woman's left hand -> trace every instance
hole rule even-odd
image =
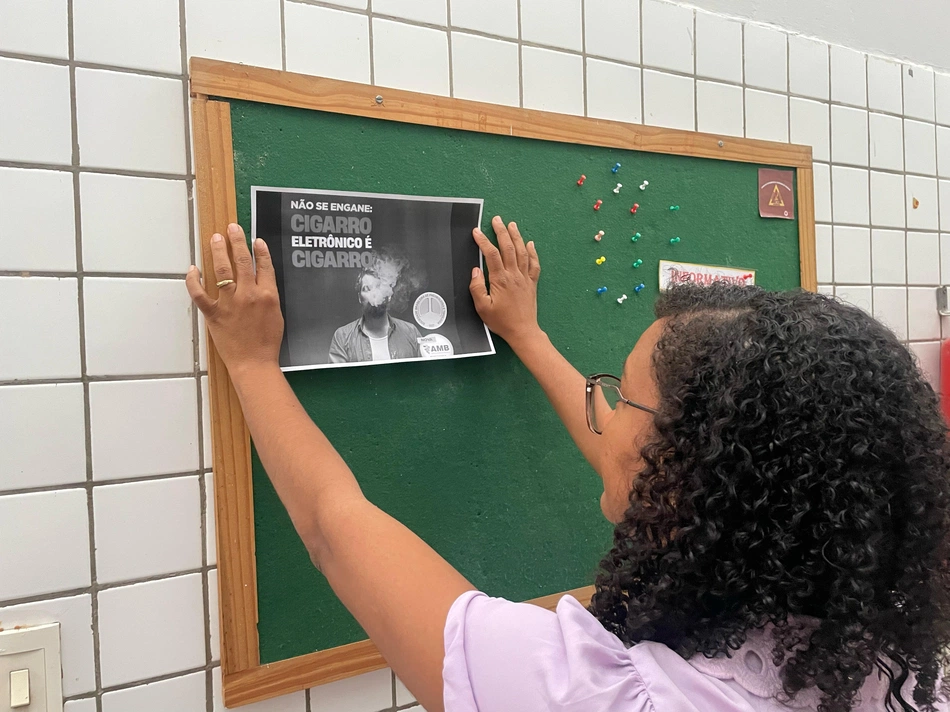
[[[279,354],[283,332],[283,323],[272,260],[266,244],[262,239],[255,240],[256,273],[242,227],[233,223],[228,226],[226,239],[218,233],[210,239],[215,281],[219,286],[217,299],[212,299],[202,285],[200,271],[192,265],[186,277],[186,284],[191,298],[204,315],[213,341],[232,377],[257,366],[279,367]],[[231,258],[228,253],[228,243],[231,248]]]

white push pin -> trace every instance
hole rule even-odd
[[[594,240],[600,242],[603,237],[605,234],[603,230],[601,230],[594,236]]]
[[[622,187],[622,183],[618,183],[613,191],[615,194],[619,194]]]
[[[617,300],[618,304],[622,304],[627,298],[627,296],[628,295],[624,294],[619,298]]]
[[[649,187],[649,181],[645,181],[640,185],[640,190],[643,191],[647,190],[646,189],[648,185]]]

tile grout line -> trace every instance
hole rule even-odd
[[[196,476],[201,477],[210,471],[199,469],[195,470],[154,475],[135,476],[111,479],[95,479],[32,487],[13,488],[0,491],[0,497],[13,496],[85,489],[97,489],[114,485],[134,484],[186,478]]]
[[[375,47],[374,30],[373,0],[367,0],[367,11],[366,11],[368,31],[369,55],[370,85],[376,86],[375,71]]]
[[[281,69],[285,72],[287,69],[287,54],[286,31],[286,4],[285,0],[280,0],[280,31],[281,53]]]
[[[92,456],[91,410],[90,384],[87,377],[87,361],[82,238],[82,215],[80,174],[74,170],[72,177],[76,255],[77,303],[77,320],[79,340],[80,375],[83,392],[83,410],[86,480],[85,484],[87,512],[90,580],[89,585],[95,701],[97,712],[103,712],[101,695],[102,683],[99,618],[99,604],[97,588],[97,573],[94,495],[92,485],[94,474]],[[75,57],[74,14],[74,0],[67,0],[67,23],[68,63],[70,102],[71,166],[78,167],[80,163],[80,147],[78,133],[78,104]]]
[[[446,34],[447,46],[448,68],[448,81],[449,97],[455,97],[454,86],[453,42],[453,30],[451,18],[451,8],[448,0],[444,0],[446,8]]]
[[[524,46],[522,32],[522,15],[521,10],[522,0],[516,0],[517,24],[517,39],[518,69],[519,93],[519,106],[524,108],[524,76],[523,78],[524,66],[523,54]]]
[[[582,116],[589,117],[588,84],[588,57],[586,37],[586,0],[580,0],[581,21],[580,25],[581,35],[582,82]]]

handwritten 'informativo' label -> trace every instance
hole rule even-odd
[[[719,282],[741,285],[755,285],[755,270],[685,263],[661,260],[659,264],[659,276],[660,290],[664,291],[673,285],[685,283],[693,283],[703,285],[708,285]]]

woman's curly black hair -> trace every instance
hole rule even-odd
[[[883,669],[891,680],[888,708],[914,709],[900,691],[910,672],[917,676],[912,698],[920,710],[929,710],[946,685],[940,681],[950,646],[950,451],[937,398],[908,351],[889,330],[858,309],[817,294],[719,285],[673,288],[657,301],[656,316],[666,321],[652,360],[660,399],[654,434],[643,448],[625,516],[615,529],[613,547],[601,563],[590,611],[628,645],[647,640],[664,643],[682,656],[729,654],[743,646],[749,631],[773,624],[774,664],[783,665],[784,694],[791,698],[808,687],[820,690],[820,712],[850,711],[868,674]],[[816,617],[818,626],[803,630],[795,621]]]

